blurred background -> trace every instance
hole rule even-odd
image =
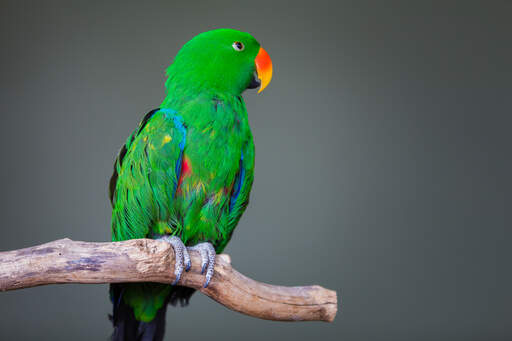
[[[274,80],[260,96],[251,90],[244,94],[256,145],[256,175],[250,204],[227,249],[237,270],[259,281],[284,285],[318,284],[338,291],[344,303],[334,323],[283,323],[258,320],[231,311],[198,293],[186,309],[168,309],[167,340],[182,338],[210,340],[501,340],[512,340],[511,207],[511,150],[512,3],[507,1],[332,1],[287,2],[263,1],[216,1],[150,2],[2,1],[0,5],[0,147],[1,227],[0,250],[17,249],[65,237],[88,241],[110,240],[110,209],[106,189],[118,149],[146,112],[159,106],[164,96],[164,71],[181,46],[197,33],[227,26],[252,33],[269,53],[274,63]],[[106,340],[112,329],[106,315],[111,312],[107,285],[57,285],[0,293],[0,340]]]

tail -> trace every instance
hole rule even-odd
[[[124,291],[126,287],[122,284],[110,284],[110,294],[113,305],[113,313],[110,317],[114,327],[114,331],[111,337],[111,341],[162,341],[165,333],[166,312],[168,304],[186,306],[191,296],[195,291],[194,289],[179,286],[173,287],[163,306],[157,311],[154,319],[149,322],[138,321],[135,317],[132,307],[125,303],[123,299]]]
[[[110,290],[111,298],[113,305],[113,313],[110,318],[114,327],[114,331],[111,337],[111,341],[159,341],[163,340],[165,329],[165,321],[167,304],[165,304],[158,310],[154,319],[150,322],[143,322],[136,320],[132,308],[123,301],[123,294],[124,288],[122,284],[110,284]]]

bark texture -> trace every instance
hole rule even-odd
[[[166,242],[147,239],[139,239],[120,242],[85,242],[63,239],[28,248],[4,252],[0,252],[0,290],[4,291],[50,284],[77,283],[157,282],[171,284],[174,279],[174,251]],[[194,288],[232,310],[263,319],[281,321],[320,321],[333,322],[337,311],[337,297],[336,292],[317,286],[284,287],[261,283],[244,276],[231,267],[229,256],[225,255],[217,256],[213,279],[206,289],[202,287],[204,276],[200,274],[200,254],[191,250],[192,269],[188,272],[184,272],[179,284]]]

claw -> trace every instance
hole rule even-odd
[[[205,289],[209,285],[214,273],[215,260],[216,254],[215,250],[212,244],[205,242],[206,243],[201,243],[187,249],[192,250],[196,250],[200,252],[201,258],[201,274],[206,273],[205,278],[205,282],[203,286]]]
[[[180,272],[177,276],[176,274],[176,279],[170,284],[174,286],[175,285],[178,283],[181,277],[181,273]]]
[[[176,285],[181,278],[184,269],[185,267],[185,272],[189,270],[191,266],[191,262],[189,254],[187,249],[181,240],[181,239],[175,236],[169,237],[171,236],[164,236],[159,238],[169,243],[173,249],[175,253],[175,270],[174,268],[175,280],[170,285]]]
[[[188,272],[191,268],[191,263],[190,256],[189,256],[187,248],[184,246],[183,245],[184,249],[184,259],[185,271]]]

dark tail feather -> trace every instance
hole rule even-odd
[[[112,341],[159,341],[163,340],[165,329],[166,313],[167,305],[170,304],[174,306],[179,305],[184,306],[188,305],[190,298],[195,291],[195,289],[179,286],[173,287],[166,301],[155,317],[151,322],[143,322],[136,320],[132,308],[123,302],[123,296],[126,286],[122,284],[110,284],[110,295],[113,306],[113,313],[110,319],[114,326],[114,331],[111,338]]]
[[[132,309],[124,303],[122,298],[123,294],[123,284],[110,284],[110,293],[113,306],[113,314],[110,318],[114,326],[114,331],[111,337],[111,341],[159,341],[163,340],[165,329],[165,325],[167,304],[165,304],[157,313],[156,317],[150,322],[142,322],[136,320]]]
[[[188,287],[178,286],[174,286],[168,298],[169,302],[169,304],[173,306],[177,306],[178,304],[182,307],[184,307],[188,305],[191,297],[194,293],[196,290]]]
[[[147,323],[145,322],[139,322],[138,329],[139,341],[162,341],[164,337],[165,329],[166,315],[167,305],[164,305],[157,313],[156,317],[152,321]]]

